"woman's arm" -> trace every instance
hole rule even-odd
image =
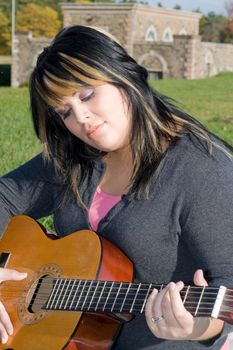
[[[43,160],[42,155],[38,155],[23,165],[2,177],[0,180],[0,233],[3,233],[5,229],[10,217],[14,215],[19,215],[23,214],[31,216],[36,219],[46,216],[52,213],[60,204],[63,191],[63,187],[57,176],[51,163],[48,163]]]

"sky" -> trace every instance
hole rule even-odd
[[[189,11],[195,10],[199,7],[202,12],[202,13],[206,14],[209,12],[213,11],[217,14],[219,14],[226,15],[226,11],[225,6],[228,2],[233,1],[229,0],[159,0],[148,0],[150,6],[155,6],[160,2],[163,6],[168,8],[172,8],[177,4],[181,5],[182,10]]]

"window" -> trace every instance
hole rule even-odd
[[[187,33],[185,29],[186,28],[182,28],[179,33],[179,35],[187,35]]]
[[[171,29],[168,27],[167,27],[164,32],[163,35],[163,41],[166,42],[172,42],[173,40],[173,35]]]
[[[147,30],[145,38],[146,41],[157,41],[157,33],[155,27],[152,25],[150,25],[150,26]]]

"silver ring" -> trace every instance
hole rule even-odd
[[[163,320],[164,320],[164,316],[162,315],[156,317],[152,317],[151,321],[155,324],[160,321]]]

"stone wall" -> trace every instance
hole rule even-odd
[[[199,26],[200,14],[168,9],[151,7],[140,4],[114,4],[102,3],[81,4],[61,3],[61,7],[64,15],[64,26],[74,25],[75,24],[97,26],[106,30],[118,38],[121,43],[126,49],[130,55],[134,55],[134,46],[136,42],[145,42],[149,32],[154,32],[155,38],[157,42],[162,42],[167,31],[171,34],[171,37],[178,34],[194,35],[198,34]]]
[[[63,10],[64,16],[64,27],[71,25],[77,24],[82,25],[87,25],[96,27],[100,27],[105,30],[109,32],[116,37],[127,50],[130,51],[131,43],[131,21],[132,23],[131,13],[132,5],[124,4],[118,4],[117,6],[113,4],[102,4],[95,3],[91,4],[82,5],[66,4],[60,4]]]
[[[74,4],[65,4],[61,4],[64,14],[64,26],[79,24],[95,26],[105,29],[116,37],[130,54],[141,64],[147,68],[152,74],[159,74],[157,77],[167,79],[195,79],[208,77],[223,71],[233,71],[233,45],[203,42],[198,34],[198,26],[200,15],[177,10],[172,10],[161,8],[152,8],[148,6],[136,4],[105,4],[95,3],[82,5]],[[12,68],[12,86],[18,86],[24,83],[28,80],[38,54],[43,48],[49,44],[50,40],[42,38],[33,38],[29,33],[28,35],[18,34],[15,41]],[[171,36],[165,41],[164,34],[169,27]]]
[[[30,32],[27,35],[23,34],[17,34],[15,38],[14,47],[14,53],[12,61],[11,78],[11,84],[13,87],[17,87],[27,82],[29,78],[33,68],[35,66],[38,54],[42,51],[44,47],[48,45],[51,40],[44,38],[33,38]]]
[[[198,42],[195,53],[195,79],[202,78],[213,76],[221,72],[228,71],[233,72],[233,45],[229,44],[225,44],[208,42]]]

